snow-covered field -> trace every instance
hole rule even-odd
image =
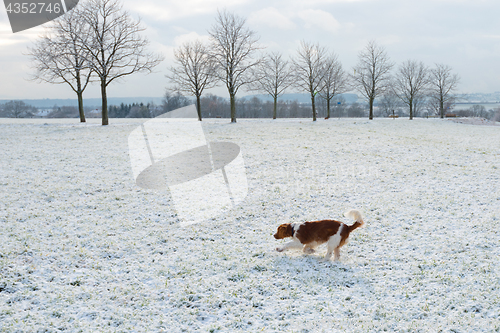
[[[0,120],[0,331],[5,332],[402,332],[500,332],[500,127],[460,124],[440,119],[378,119],[282,120],[244,120],[232,125],[224,119],[202,121],[209,141],[232,141],[241,147],[248,180],[248,196],[236,209],[209,221],[182,227],[168,191],[143,190],[134,184],[127,146],[128,134],[145,120],[112,118],[110,126],[100,127],[97,119],[81,126],[76,120]],[[349,244],[341,250],[341,262],[323,262],[324,246],[314,255],[306,255],[299,251],[276,253],[275,249],[280,242],[271,237],[279,223],[330,218],[345,220],[342,213],[353,207],[364,212],[366,227],[353,232]]]

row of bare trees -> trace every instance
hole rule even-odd
[[[108,125],[107,86],[123,77],[138,72],[150,72],[163,60],[162,56],[146,51],[149,41],[140,34],[144,30],[139,21],[134,21],[128,13],[124,11],[119,0],[88,0],[59,18],[46,28],[45,32],[28,52],[31,58],[35,72],[33,76],[34,80],[58,84],[67,84],[78,96],[80,121],[85,122],[83,103],[83,93],[90,82],[95,81],[100,84],[102,100],[102,125]]]
[[[269,94],[274,99],[273,118],[277,117],[278,98],[289,88],[298,89],[310,94],[313,121],[317,120],[316,101],[317,94],[328,103],[326,118],[330,117],[331,101],[341,93],[356,90],[365,98],[369,106],[369,119],[373,118],[374,100],[390,92],[409,106],[411,120],[415,103],[424,94],[436,100],[442,117],[446,105],[451,99],[458,82],[458,76],[451,73],[451,68],[445,65],[437,65],[432,71],[421,63],[414,61],[404,62],[395,74],[390,74],[394,66],[384,49],[372,41],[359,54],[358,63],[353,70],[354,74],[347,74],[336,54],[319,45],[302,41],[295,55],[287,60],[279,53],[273,53],[263,56],[257,53],[262,47],[255,32],[245,26],[245,19],[226,11],[218,11],[215,24],[209,29],[210,43],[205,45],[200,41],[185,43],[174,51],[175,63],[167,76],[174,85],[173,90],[195,96],[199,120],[202,120],[201,97],[205,90],[222,84],[228,89],[231,122],[236,122],[236,95],[242,88]],[[80,121],[84,122],[83,93],[89,83],[94,81],[100,83],[102,100],[102,125],[108,125],[107,86],[125,76],[139,72],[150,72],[163,60],[162,56],[147,51],[148,40],[140,35],[144,30],[139,21],[134,21],[122,7],[120,0],[89,0],[54,21],[29,50],[33,63],[35,80],[59,84],[68,84],[78,97]]]
[[[202,121],[200,101],[203,91],[220,83],[225,85],[229,92],[231,111],[231,122],[236,122],[236,94],[241,87],[256,82],[255,68],[264,62],[260,59],[254,59],[254,54],[260,48],[255,32],[245,27],[245,19],[224,11],[219,11],[216,19],[216,23],[209,31],[211,44],[207,46],[198,41],[186,43],[174,52],[176,65],[172,67],[167,77],[176,85],[175,89],[195,95],[197,102],[198,119]]]
[[[170,74],[166,76],[176,86],[172,89],[194,95],[197,101],[198,119],[202,119],[200,99],[204,90],[223,83],[228,90],[231,109],[231,122],[236,122],[236,94],[244,85],[248,91],[259,91],[269,94],[274,100],[273,117],[276,120],[278,98],[291,86],[307,91],[311,96],[313,120],[316,120],[315,98],[318,93],[328,102],[328,118],[330,113],[330,102],[334,96],[347,91],[349,87],[348,78],[336,54],[327,52],[325,48],[302,41],[297,57],[287,61],[280,53],[274,53],[261,57],[255,57],[256,53],[261,47],[255,32],[245,27],[245,19],[225,11],[219,11],[216,19],[216,23],[209,31],[211,41],[209,45],[204,45],[199,41],[185,43],[174,51],[175,65],[170,68]]]
[[[218,11],[215,25],[209,30],[210,42],[207,46],[199,41],[186,43],[175,50],[175,65],[170,68],[169,80],[175,85],[173,89],[195,96],[197,101],[198,119],[202,119],[200,99],[204,90],[223,83],[228,90],[231,108],[231,122],[236,122],[236,94],[243,85],[249,91],[259,91],[270,95],[274,101],[273,116],[275,120],[278,99],[287,89],[292,88],[304,91],[310,95],[313,121],[317,120],[316,98],[318,94],[327,102],[327,114],[326,118],[330,118],[330,103],[335,96],[353,90],[358,91],[369,104],[369,119],[374,119],[374,100],[387,94],[393,94],[409,107],[411,120],[416,101],[421,100],[422,96],[435,100],[439,107],[439,113],[443,118],[446,105],[451,101],[459,80],[448,65],[437,64],[434,69],[430,69],[421,62],[409,60],[400,65],[396,73],[392,74],[394,65],[383,48],[372,41],[359,53],[358,63],[353,69],[353,74],[347,74],[336,54],[319,45],[302,41],[295,56],[287,61],[279,52],[257,57],[256,53],[260,48],[255,32],[245,27],[245,19],[231,13]]]
[[[443,118],[446,110],[454,98],[453,92],[459,82],[459,78],[457,74],[452,74],[452,68],[446,65],[437,64],[435,68],[430,69],[424,63],[413,60],[409,60],[402,63],[395,74],[393,82],[392,91],[409,109],[409,118],[413,119],[414,113],[414,109],[419,101],[427,98],[429,103],[437,105],[437,109],[441,118]]]

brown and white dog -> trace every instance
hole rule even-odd
[[[325,260],[329,260],[334,252],[334,260],[339,260],[340,256],[340,248],[346,243],[351,232],[359,227],[363,226],[364,222],[360,212],[356,210],[349,210],[344,216],[354,218],[355,223],[349,226],[340,221],[330,220],[326,220],[297,223],[286,223],[279,226],[274,236],[277,240],[289,237],[293,238],[291,241],[275,249],[279,252],[293,248],[303,248],[304,253],[311,253],[315,252],[314,248],[322,244],[327,243],[327,252],[325,256]]]

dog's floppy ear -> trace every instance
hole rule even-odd
[[[277,239],[282,239],[288,237],[292,237],[292,228],[290,223],[284,223],[286,224],[281,224],[278,228],[276,234],[273,236]]]

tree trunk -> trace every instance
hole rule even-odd
[[[198,116],[198,120],[201,121],[202,121],[201,110],[201,98],[200,94],[197,94],[196,97],[196,104]]]
[[[230,99],[231,117],[231,123],[236,122],[236,111],[235,94],[231,92],[230,93]]]
[[[77,92],[78,100],[78,105],[80,120],[80,122],[86,122],[83,106],[83,93],[80,89],[78,93]]]
[[[369,101],[369,120],[373,120],[373,110],[374,98],[370,98]]]
[[[312,107],[313,121],[316,121],[316,115],[315,102],[315,98],[314,94],[311,94]]]
[[[331,99],[327,98],[327,115],[326,119],[329,119],[330,117],[330,100]]]
[[[444,104],[443,99],[440,99],[440,117],[443,118],[444,118]]]
[[[78,70],[76,78],[77,84],[77,89],[78,105],[80,120],[80,122],[86,122],[83,106],[83,93],[81,85],[81,81],[79,72]]]
[[[277,117],[277,96],[273,96],[274,98],[273,116],[273,119],[276,119]]]
[[[107,102],[106,85],[104,80],[101,80],[101,86],[102,106],[102,126],[107,125],[109,124],[108,115]]]
[[[409,107],[410,111],[410,114],[409,119],[412,120],[413,118],[413,103],[410,99]]]

